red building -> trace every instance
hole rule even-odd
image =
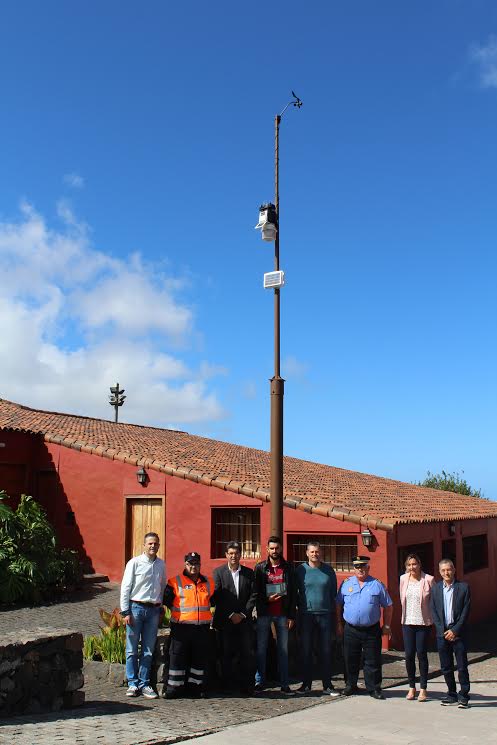
[[[203,570],[210,572],[223,561],[226,542],[236,538],[243,544],[244,564],[253,565],[261,557],[270,531],[269,456],[267,452],[168,430],[31,409],[0,399],[0,486],[16,501],[22,492],[32,494],[46,509],[63,546],[77,549],[89,570],[106,574],[113,580],[120,581],[126,559],[141,551],[143,535],[150,529],[160,533],[162,554],[172,575],[182,566],[184,554],[192,549],[201,553]],[[421,557],[425,570],[434,573],[442,556],[454,559],[458,577],[470,583],[473,600],[472,621],[484,619],[497,610],[497,503],[481,498],[458,495],[287,457],[284,464],[284,548],[286,557],[296,562],[305,559],[305,544],[310,537],[319,538],[324,551],[324,560],[335,566],[339,581],[350,573],[352,555],[367,552],[371,557],[371,573],[383,581],[398,603],[398,579],[406,553],[414,549]],[[399,612],[394,617],[394,646],[401,646]]]

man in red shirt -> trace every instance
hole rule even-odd
[[[255,678],[255,692],[264,690],[266,679],[266,660],[269,635],[272,622],[276,628],[278,663],[281,691],[286,694],[294,693],[289,687],[288,660],[288,631],[294,626],[296,609],[296,584],[293,566],[283,559],[280,537],[272,536],[267,541],[267,560],[255,565],[255,585],[257,597],[256,603],[257,615],[257,672]]]

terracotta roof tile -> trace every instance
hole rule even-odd
[[[269,453],[264,451],[200,437],[177,431],[108,421],[61,413],[41,411],[0,399],[0,429],[24,431],[42,435],[45,440],[97,455],[147,467],[161,472],[246,495],[264,501],[269,501],[270,475]],[[390,531],[396,523],[404,523],[482,518],[497,516],[497,503],[485,499],[438,491],[388,479],[289,457],[284,458],[284,497],[288,507],[329,515],[337,519]]]

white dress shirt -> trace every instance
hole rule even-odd
[[[240,569],[240,565],[236,571],[230,570],[232,576],[236,592],[238,598],[239,596],[239,585]]]
[[[162,603],[164,591],[167,583],[165,562],[157,557],[153,560],[144,554],[134,557],[127,562],[121,586],[120,603],[122,611],[129,610],[131,601],[147,602],[158,604]]]

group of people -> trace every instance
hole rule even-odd
[[[279,679],[282,694],[305,694],[311,692],[313,676],[313,641],[317,635],[323,693],[332,697],[358,693],[358,678],[362,658],[366,691],[375,699],[383,700],[381,658],[382,636],[391,636],[392,600],[384,584],[370,575],[369,556],[356,556],[353,560],[354,573],[337,588],[335,569],[322,561],[319,542],[309,540],[306,551],[307,561],[296,567],[283,558],[281,538],[272,535],[267,542],[267,559],[256,564],[255,571],[241,564],[241,545],[234,540],[227,544],[226,563],[215,569],[211,578],[201,572],[201,557],[196,551],[185,554],[183,572],[166,580],[165,562],[158,557],[159,536],[149,532],[144,539],[144,552],[127,563],[121,586],[121,614],[126,625],[126,673],[128,681],[127,697],[158,698],[150,682],[151,661],[164,604],[170,611],[169,671],[164,696],[169,699],[184,696],[205,697],[211,627],[216,630],[219,643],[223,692],[232,694],[236,688],[246,695],[261,693],[266,687],[267,652],[270,635],[275,634]],[[443,559],[438,566],[442,580],[436,583],[432,576],[424,573],[418,556],[410,553],[405,562],[405,572],[400,579],[401,620],[409,688],[406,699],[427,701],[428,658],[427,652],[431,631],[434,624],[441,667],[448,689],[441,704],[469,707],[469,683],[466,633],[470,602],[469,586],[455,578],[455,568],[451,559]],[[296,623],[301,657],[301,686],[292,690],[289,684],[288,644],[290,631]],[[335,636],[343,638],[345,686],[340,692],[332,684],[332,641]],[[419,662],[420,692],[416,692],[416,654]],[[454,671],[455,657],[461,690],[457,693]]]

